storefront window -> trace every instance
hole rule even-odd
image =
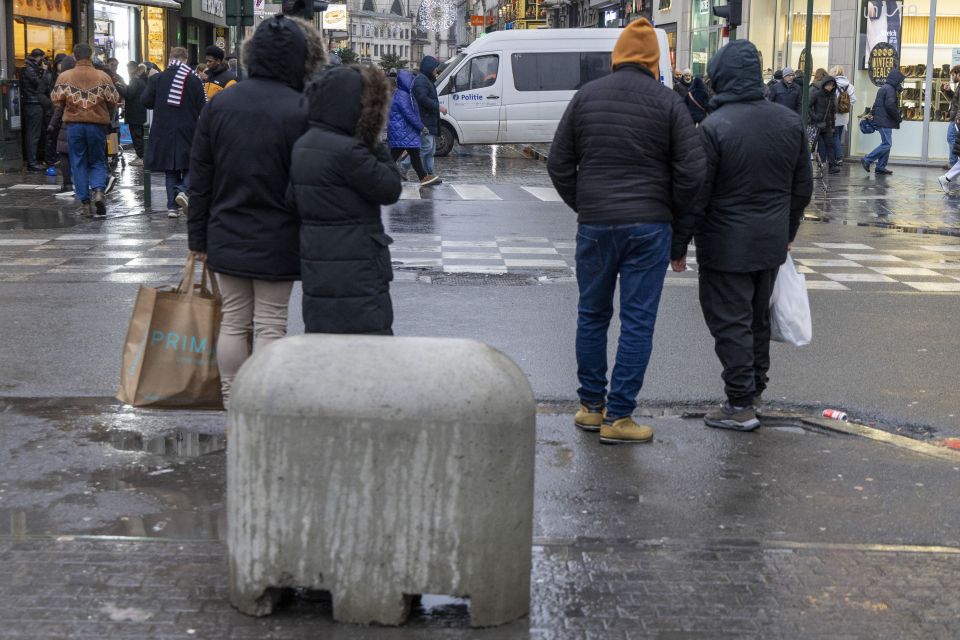
[[[941,87],[948,79],[955,49],[960,41],[960,0],[937,0],[934,43],[929,39],[930,1],[911,5],[905,10],[900,0],[861,0],[860,33],[856,72],[853,76],[858,103],[855,109],[857,116],[873,105],[882,77],[872,79],[870,71],[871,52],[875,47],[891,49],[899,69],[906,77],[899,100],[902,124],[893,137],[892,157],[917,160],[944,159],[947,155],[946,133],[947,129],[946,115],[949,103]],[[853,127],[852,152],[858,156],[867,153],[879,143],[878,135],[862,135],[857,128]],[[931,46],[933,54],[932,82],[928,85],[927,75]],[[924,158],[924,132],[929,146]],[[929,93],[930,112],[925,111],[925,103]],[[875,61],[881,59],[879,54],[874,57]]]
[[[15,0],[13,4],[14,22],[14,53],[17,66],[22,66],[28,53],[35,48],[43,49],[51,59],[58,53],[70,53],[73,43],[73,35],[71,27],[71,0],[52,0],[48,2],[31,2],[27,0]]]
[[[928,137],[928,159],[945,161],[949,155],[949,145],[947,141],[947,133],[951,123],[948,117],[950,106],[950,99],[943,89],[960,91],[960,86],[951,83],[950,70],[953,66],[960,64],[960,0],[937,0],[936,5],[935,32],[933,58],[933,72],[931,92],[931,113]],[[905,20],[905,30],[912,28],[913,16],[908,16]],[[912,41],[913,33],[907,33],[905,39],[909,35]],[[924,33],[924,41],[929,37]]]
[[[719,42],[719,21],[712,13],[712,8],[715,4],[715,0],[692,0],[691,23],[691,70],[695,76],[704,76],[707,72],[707,63],[710,57],[717,51]]]

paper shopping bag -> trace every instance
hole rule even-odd
[[[222,408],[220,381],[216,357],[216,350],[221,318],[221,297],[215,274],[203,263],[201,283],[195,283],[195,261],[192,255],[187,259],[182,280],[176,289],[140,286],[123,351],[120,387],[117,396],[121,402],[136,406]]]

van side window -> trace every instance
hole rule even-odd
[[[557,52],[553,53],[515,53],[511,57],[515,88],[519,91],[562,91],[577,90],[588,82],[604,76],[610,73],[611,57],[610,52]]]
[[[496,83],[499,67],[499,55],[486,55],[475,58],[457,72],[454,83],[456,92],[479,89],[492,86]]]

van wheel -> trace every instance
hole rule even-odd
[[[440,133],[437,137],[436,143],[435,156],[440,157],[445,157],[449,155],[453,149],[456,139],[455,131],[447,124],[441,122]]]

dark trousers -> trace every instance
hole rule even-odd
[[[134,149],[137,157],[142,159],[144,154],[144,125],[129,125]]]
[[[423,166],[420,154],[420,149],[411,149],[393,148],[390,150],[393,161],[397,161],[405,150],[409,155],[410,161],[419,179],[422,181],[427,174]]]
[[[833,129],[820,129],[818,136],[818,151],[821,162],[828,162],[829,166],[835,165],[837,161],[834,146],[834,133]]]
[[[652,339],[667,266],[672,237],[671,225],[662,223],[624,225],[579,225],[577,234],[576,267],[579,296],[576,347],[579,384],[578,395],[583,403],[589,406],[606,405],[608,419],[615,420],[630,416],[635,409],[652,351]],[[607,335],[614,308],[613,301],[619,277],[620,293],[620,333],[615,362],[607,394]]]
[[[733,406],[750,406],[755,396],[763,393],[768,383],[770,330],[770,299],[779,268],[745,273],[715,271],[701,268],[699,274],[699,295],[704,318],[715,341],[715,351],[723,367],[726,397]]]
[[[72,186],[72,172],[70,158],[69,154],[61,153],[59,154],[60,164],[60,171],[62,176],[63,186]]]
[[[32,165],[37,163],[38,155],[41,139],[42,129],[44,118],[44,112],[41,104],[25,104],[23,112],[24,120],[25,152],[28,165]]]

